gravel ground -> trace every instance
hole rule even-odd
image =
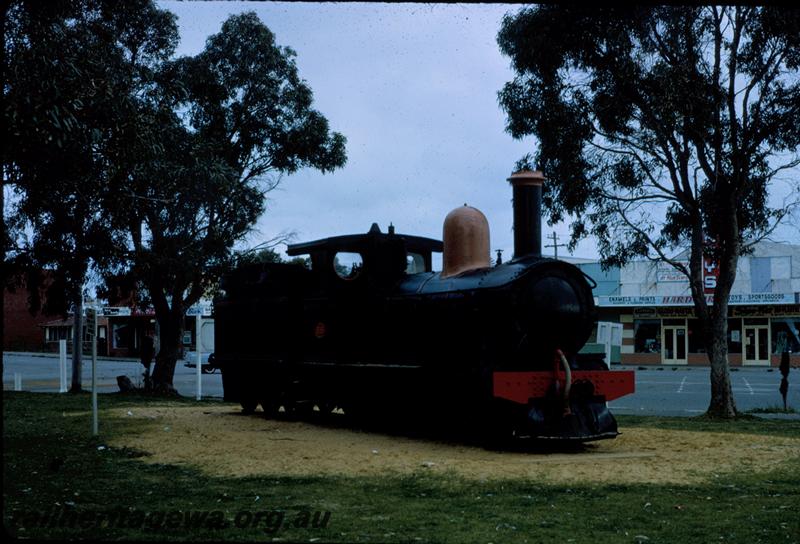
[[[143,432],[124,435],[110,445],[137,448],[151,454],[141,458],[145,462],[191,465],[210,475],[224,476],[279,475],[358,475],[405,474],[421,471],[450,472],[470,479],[529,478],[556,483],[584,482],[613,483],[694,483],[724,472],[739,470],[760,472],[769,470],[789,457],[800,455],[800,438],[775,437],[746,434],[692,432],[649,428],[622,428],[620,437],[586,445],[581,451],[569,453],[515,452],[492,451],[466,444],[400,436],[301,422],[264,419],[260,413],[244,417],[236,405],[203,407],[149,407],[110,411],[115,417],[145,419],[150,423]]]

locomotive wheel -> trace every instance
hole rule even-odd
[[[304,401],[300,402],[296,401],[290,401],[285,405],[287,413],[292,420],[301,419],[306,419],[313,413],[314,402]]]
[[[259,402],[264,412],[264,416],[268,418],[273,418],[277,416],[279,412],[280,406],[279,401],[273,398],[268,399],[263,399]]]
[[[242,408],[242,413],[248,415],[254,413],[259,403],[255,400],[247,398],[249,399],[244,399],[239,402]]]
[[[297,403],[295,411],[302,417],[307,417],[312,414],[315,404],[312,402],[300,402],[302,403]]]
[[[385,413],[378,411],[375,406],[362,401],[357,401],[346,404],[343,409],[347,417],[358,426],[362,426],[368,428],[385,421],[386,418]]]
[[[514,444],[515,430],[509,425],[495,425],[485,430],[482,437],[484,446],[488,449],[506,450]]]
[[[318,410],[321,417],[325,418],[330,416],[333,412],[336,407],[335,403],[329,402],[321,402],[316,404]]]
[[[493,402],[488,402],[479,427],[480,431],[480,439],[485,448],[492,449],[505,449],[512,445],[515,435],[515,428],[511,414],[500,406]]]

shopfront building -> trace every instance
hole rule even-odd
[[[621,363],[635,365],[708,365],[705,335],[694,311],[694,302],[689,292],[688,280],[669,265],[639,260],[619,269],[597,273],[597,264],[578,264],[588,275],[598,275],[598,286],[595,290],[595,298],[601,320],[621,322],[623,326]],[[733,366],[778,366],[783,352],[789,352],[792,364],[800,367],[800,246],[767,242],[757,245],[752,255],[740,258],[736,279],[729,299],[728,334],[729,363]],[[709,304],[713,302],[714,265],[707,262],[706,299]]]
[[[599,297],[600,306],[619,308],[619,320],[623,325],[621,360],[623,364],[703,365],[708,365],[705,335],[692,307],[684,304],[691,303],[691,297]],[[777,366],[784,351],[792,353],[793,363],[800,364],[800,302],[793,293],[779,296],[765,296],[736,297],[743,303],[731,303],[729,307],[728,328],[728,342],[729,360],[732,366]],[[670,305],[681,301],[684,305]]]

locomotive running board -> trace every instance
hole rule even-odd
[[[505,399],[519,404],[527,404],[531,398],[545,397],[556,379],[553,371],[541,371],[539,372],[493,372],[493,393],[494,397]],[[635,392],[635,380],[633,371],[588,371],[572,370],[572,384],[588,381],[594,385],[594,395],[603,396],[607,402]],[[558,382],[563,385],[565,379],[563,372],[558,375]]]

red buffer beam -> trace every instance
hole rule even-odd
[[[493,372],[493,396],[522,404],[527,404],[530,398],[544,397],[556,379],[555,374],[549,370],[539,372]],[[635,392],[635,380],[633,371],[581,371],[573,370],[572,375],[572,383],[583,381],[589,381],[593,383],[596,395],[603,396],[609,401]],[[558,380],[563,386],[564,374],[559,372]]]

